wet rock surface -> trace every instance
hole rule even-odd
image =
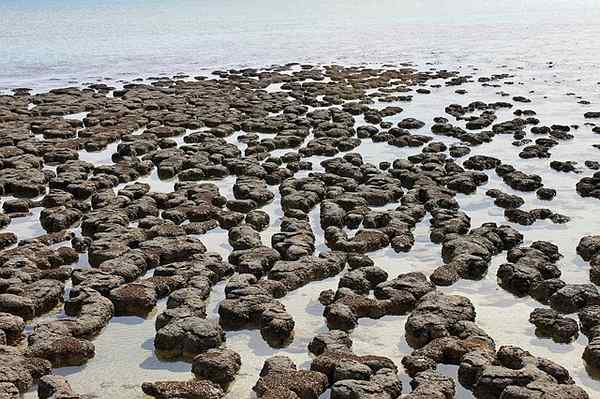
[[[163,77],[121,84],[116,88],[93,85],[0,97],[0,360],[0,396],[17,397],[37,384],[40,398],[79,398],[66,380],[50,374],[53,369],[94,364],[100,347],[95,340],[119,318],[154,321],[148,345],[155,359],[149,369],[186,361],[187,377],[135,383],[145,394],[158,398],[219,398],[240,395],[236,379],[248,380],[246,365],[270,356],[252,381],[257,398],[317,398],[325,392],[333,399],[452,398],[464,387],[478,399],[589,398],[564,367],[514,346],[497,347],[492,336],[477,323],[477,286],[491,283],[518,297],[528,296],[550,308],[530,309],[529,319],[540,338],[547,337],[562,345],[575,345],[580,328],[589,341],[581,356],[590,370],[600,368],[600,241],[591,228],[578,236],[579,244],[559,249],[551,237],[586,223],[574,205],[562,213],[569,186],[587,208],[600,196],[600,177],[595,159],[567,159],[572,143],[598,127],[551,120],[533,109],[539,99],[534,93],[497,91],[512,85],[510,73],[477,78],[463,72],[432,69],[420,71],[410,65],[373,67],[291,65],[218,71],[208,78]],[[391,357],[353,352],[353,335],[367,323],[385,324],[398,317],[404,320],[403,338],[410,346],[399,369]],[[434,98],[446,87],[453,93],[431,123],[407,103]],[[265,348],[255,360],[227,343],[255,333]],[[487,87],[508,101],[451,102],[471,95],[462,85]],[[564,274],[574,250],[584,260],[591,284]],[[306,319],[323,315],[319,330],[307,339]],[[310,370],[288,356],[311,353]],[[312,304],[299,315],[296,300],[309,295]],[[441,365],[458,366],[458,378],[451,376]],[[592,124],[599,114],[590,110],[582,116]],[[507,138],[510,152],[495,151]],[[428,267],[419,268],[425,249]],[[299,341],[309,342],[307,350],[296,348]]]
[[[577,321],[571,318],[565,317],[561,315],[557,312],[551,309],[536,308],[531,314],[529,319],[531,323],[536,326],[536,333],[544,336],[548,336],[558,342],[569,342],[578,337],[579,327]]]
[[[240,274],[230,280],[225,288],[226,297],[224,301],[220,303],[218,310],[221,324],[225,329],[232,330],[251,328],[258,328],[263,338],[273,347],[282,347],[288,345],[293,336],[295,323],[293,317],[286,310],[285,306],[276,299],[285,295],[286,291],[285,286],[277,281],[264,279],[258,280],[255,276],[248,274]]]
[[[217,399],[221,398],[225,395],[219,386],[204,380],[193,380],[191,381],[172,381],[146,382],[142,384],[142,389],[145,394],[158,399],[173,399],[177,398],[192,399],[198,398]]]
[[[337,291],[326,291],[322,292],[319,299],[325,307],[324,315],[330,328],[348,331],[356,327],[360,318],[378,319],[386,315],[403,315],[412,309],[419,298],[436,288],[427,279],[422,273],[414,273],[402,274],[394,279],[387,281],[387,274],[371,267],[370,270],[356,269],[341,278]],[[373,290],[374,297],[367,296]]]
[[[492,223],[488,223],[470,231],[467,235],[453,234],[447,235],[442,245],[442,258],[446,264],[437,268],[432,274],[430,278],[436,285],[445,286],[453,284],[461,278],[471,279],[475,280],[480,279],[486,274],[489,263],[493,256],[504,250],[511,250],[523,240],[523,235],[513,228],[507,225],[498,226]]]
[[[239,371],[241,364],[241,359],[240,355],[233,351],[228,349],[213,349],[194,357],[192,365],[192,372],[197,378],[206,379],[221,385],[226,385],[234,381],[236,375]]]
[[[326,376],[320,372],[305,370],[297,370],[297,366],[288,358],[284,357],[275,357],[266,360],[262,370],[261,375],[253,389],[258,398],[276,398],[280,397],[289,398],[317,398],[325,391],[328,384]]]
[[[508,397],[512,398],[525,397],[533,395],[551,397],[559,394],[564,397],[589,398],[588,394],[573,383],[567,370],[556,364],[546,359],[533,357],[530,353],[516,347],[509,347],[505,346],[500,348],[496,354],[496,359],[494,364],[483,365],[477,380],[473,387],[473,394],[478,398]]]
[[[356,397],[367,398],[398,398],[402,392],[402,384],[398,376],[398,371],[394,363],[389,358],[369,355],[361,356],[355,355],[352,351],[352,342],[348,334],[339,330],[333,330],[316,336],[309,345],[309,350],[316,356],[311,365],[311,370],[324,374],[327,378],[331,387],[331,396],[339,399]]]
[[[585,236],[581,238],[576,249],[578,254],[585,261],[589,262],[590,268],[589,274],[591,282],[597,285],[600,285],[600,236]]]
[[[507,260],[512,263],[502,264],[496,273],[502,287],[518,296],[532,295],[531,296],[543,303],[548,303],[558,290],[563,289],[566,284],[560,278],[561,272],[556,263],[562,256],[558,251],[558,247],[550,242],[537,241],[528,247],[521,247],[515,248],[507,253]]]

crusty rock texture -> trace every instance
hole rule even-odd
[[[153,346],[158,365],[174,360],[189,362],[190,378],[142,383],[141,390],[158,399],[217,399],[252,387],[236,386],[236,377],[250,373],[256,359],[266,360],[253,388],[257,398],[317,399],[325,393],[333,399],[451,399],[461,384],[479,399],[588,399],[564,368],[516,346],[496,347],[492,333],[477,325],[477,309],[468,294],[519,301],[528,296],[541,304],[529,308],[531,340],[547,338],[568,346],[582,332],[589,340],[582,357],[589,370],[600,368],[600,240],[579,211],[580,204],[591,216],[600,194],[600,163],[577,155],[600,147],[590,142],[600,130],[597,111],[585,109],[582,120],[546,123],[534,108],[545,100],[513,71],[485,76],[473,66],[452,70],[404,63],[379,67],[293,64],[215,71],[210,76],[165,75],[129,82],[91,83],[37,93],[23,87],[0,97],[0,398],[17,398],[37,384],[40,399],[84,398],[87,392],[75,393],[65,379],[52,374],[52,368],[83,366],[96,355],[95,336],[105,333],[114,317],[146,318],[155,323]],[[373,323],[395,323],[397,334],[378,338],[387,345],[374,354],[353,352],[352,331]],[[573,247],[548,241],[553,234],[580,239],[576,248],[590,281],[572,281],[560,263],[573,265]],[[397,366],[387,355],[389,348],[405,344],[412,346]],[[306,343],[312,359],[300,369],[293,361]],[[474,99],[479,88],[499,97],[491,102]],[[448,375],[440,365],[458,366],[458,381]],[[500,291],[478,288],[497,281],[487,273],[495,273]],[[251,354],[238,348],[240,336],[248,339]],[[566,147],[575,142],[592,148]],[[300,299],[309,305],[297,312]],[[580,105],[591,103],[577,95]]]

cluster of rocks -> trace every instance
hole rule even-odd
[[[419,210],[407,209],[400,207],[395,210],[374,211],[369,206],[382,206],[395,202],[404,194],[401,181],[383,172],[376,166],[363,162],[360,154],[350,153],[341,158],[333,158],[322,163],[326,173],[310,173],[309,177],[288,179],[280,185],[282,207],[286,216],[281,226],[282,234],[273,236],[273,247],[278,249],[284,259],[291,257],[289,247],[297,252],[292,257],[312,254],[314,250],[314,237],[309,224],[296,221],[290,222],[289,218],[307,220],[307,213],[320,203],[320,223],[325,232],[326,243],[332,249],[338,251],[364,253],[374,251],[391,245],[396,251],[408,251],[412,246],[414,239],[411,230],[422,217]],[[355,229],[362,225],[351,238],[346,232],[344,228]],[[303,238],[303,246],[296,238]]]
[[[157,268],[153,275],[158,278],[179,276],[186,280],[185,286],[170,293],[167,302],[167,309],[157,316],[155,324],[156,332],[154,343],[157,354],[163,357],[172,359],[181,357],[189,359],[210,349],[219,347],[225,342],[225,333],[216,321],[206,320],[206,301],[214,284],[233,273],[233,268],[230,264],[223,262],[220,256],[216,254],[207,253],[192,256],[190,261],[172,263]]]
[[[597,296],[598,292],[593,286],[588,286],[586,290],[581,290],[580,298],[578,302],[581,304],[577,309],[582,333],[586,335],[589,341],[583,354],[583,358],[588,365],[596,369],[600,367],[600,301]],[[596,285],[600,285],[600,236],[584,236],[580,241],[577,247],[577,252],[584,260],[589,262],[591,267],[590,272],[590,281]]]
[[[196,356],[192,361],[192,372],[196,378],[186,381],[168,381],[148,382],[142,383],[142,389],[145,394],[158,399],[193,398],[218,399],[224,397],[229,385],[233,382],[241,367],[241,358],[239,354],[227,348],[216,348],[210,349]]]
[[[564,343],[570,342],[577,338],[579,334],[579,326],[577,321],[571,318],[562,316],[560,313],[552,309],[542,308],[535,308],[530,315],[529,321],[536,326],[536,335],[547,337],[551,337],[555,342]]]
[[[391,359],[382,356],[368,355],[357,356],[352,350],[352,340],[346,332],[338,330],[333,330],[318,335],[309,343],[309,351],[316,356],[311,362],[311,370],[325,376],[325,380],[331,392],[331,398],[337,399],[360,398],[373,398],[392,399],[399,398],[402,393],[402,384],[398,376],[398,369]]]
[[[428,370],[435,370],[438,364],[459,364],[463,356],[472,351],[494,352],[494,341],[481,329],[475,323],[475,309],[467,298],[455,295],[447,295],[437,292],[432,292],[423,297],[408,317],[405,327],[405,339],[415,350],[411,354],[404,357],[402,362],[409,375],[414,376],[421,372]]]
[[[89,339],[100,333],[103,328],[108,324],[114,313],[114,307],[111,301],[93,289],[85,288],[75,288],[70,291],[69,298],[65,303],[64,309],[69,318],[40,322],[35,324],[32,331],[28,337],[28,346],[25,352],[32,356],[47,359],[55,367],[76,366],[84,364],[95,355],[95,349],[93,344]]]
[[[285,356],[275,356],[266,360],[260,373],[260,377],[253,388],[258,398],[268,399],[285,398],[312,398],[316,399],[327,390],[328,382],[327,377],[322,373],[309,370],[298,370],[296,365],[292,360]]]
[[[519,209],[505,209],[504,214],[505,217],[508,221],[522,225],[527,226],[534,224],[538,220],[549,220],[556,224],[563,224],[570,221],[569,217],[560,213],[556,213],[547,208],[540,208],[527,211]]]
[[[207,380],[198,380],[194,379],[187,381],[170,381],[144,382],[142,385],[142,390],[145,394],[158,399],[195,398],[218,399],[224,397],[224,392],[220,386]]]
[[[10,313],[21,317],[26,320],[30,320],[51,310],[64,300],[64,282],[70,277],[71,268],[67,266],[78,260],[78,254],[72,249],[66,246],[54,249],[40,240],[33,240],[32,242],[0,252],[0,263],[3,272],[0,287],[0,311]]]
[[[538,175],[525,173],[516,169],[511,165],[503,164],[496,167],[495,171],[499,177],[501,177],[504,182],[514,190],[527,192],[539,190],[543,187],[542,178]]]
[[[506,209],[513,209],[520,208],[525,202],[522,197],[515,195],[506,193],[500,190],[496,189],[491,189],[486,192],[486,195],[494,199],[494,204],[499,207]]]
[[[582,333],[588,337],[588,343],[582,356],[583,358],[590,367],[596,368],[600,367],[600,305],[597,303],[581,309],[578,313]]]
[[[561,366],[547,359],[533,356],[528,352],[520,348],[512,346],[503,346],[495,353],[490,353],[474,351],[464,356],[460,364],[458,373],[461,384],[472,390],[475,397],[479,399],[505,398],[509,399],[554,397],[563,398],[589,399],[589,395],[581,388],[574,383],[568,371]]]
[[[260,377],[253,389],[259,398],[317,398],[329,388],[331,399],[369,398],[396,399],[402,395],[402,384],[398,375],[398,369],[391,359],[382,356],[370,355],[356,355],[352,350],[352,340],[346,332],[339,330],[332,330],[315,336],[309,344],[309,351],[315,356],[311,363],[310,370],[298,370],[293,361],[284,356],[275,356],[266,360],[260,374]],[[454,380],[434,372],[423,372],[413,380],[413,392],[406,397],[410,398],[431,397],[445,398],[454,396]]]
[[[537,241],[526,247],[517,247],[507,252],[507,260],[509,263],[502,264],[498,269],[497,274],[501,287],[518,296],[523,296],[530,295],[542,303],[548,303],[550,296],[565,284],[559,278],[562,274],[556,263],[561,257],[557,246],[547,241]]]
[[[435,124],[431,126],[431,131],[435,134],[442,135],[455,138],[464,143],[473,146],[485,143],[490,142],[497,133],[503,133],[502,123],[492,126],[497,118],[495,111],[499,109],[508,109],[513,107],[512,103],[505,102],[485,103],[481,101],[476,101],[464,106],[457,104],[453,104],[449,105],[445,108],[445,112],[453,117],[458,121],[465,121],[465,130],[458,126],[452,125],[446,118],[440,117],[434,119]],[[473,132],[473,130],[480,130],[479,132]],[[490,130],[482,130],[490,127]]]
[[[505,250],[510,250],[521,243],[523,239],[523,235],[513,228],[506,225],[498,226],[494,223],[486,223],[479,227],[471,230],[466,234],[455,233],[446,235],[442,244],[442,258],[445,264],[437,268],[430,277],[431,281],[437,285],[442,286],[452,285],[461,278],[477,280],[482,278],[486,273],[492,257]]]
[[[297,289],[313,281],[321,280],[338,274],[346,267],[346,254],[342,252],[335,252],[330,251],[321,253],[317,256],[307,255],[295,260],[281,260],[277,261],[268,273],[268,278],[281,283],[287,292]]]
[[[550,360],[536,357],[517,347],[505,346],[496,350],[493,339],[475,323],[475,309],[468,299],[464,297],[433,292],[424,296],[409,317],[405,326],[407,343],[416,348],[411,354],[404,357],[402,362],[407,372],[416,382],[422,377],[426,382],[439,364],[449,364],[458,365],[458,379],[463,386],[472,391],[475,397],[483,399],[504,398],[537,398],[550,397],[589,398],[586,392],[574,384],[567,370]],[[445,383],[426,385],[432,389],[446,391],[450,388]],[[453,390],[450,394],[439,394],[433,393],[426,397],[445,398],[454,396]]]
[[[330,328],[348,331],[356,327],[360,318],[378,319],[386,315],[400,315],[405,314],[413,308],[419,298],[436,288],[423,273],[417,272],[402,274],[393,279],[389,280],[386,272],[377,266],[371,265],[367,262],[362,262],[340,279],[337,291],[329,290],[321,292],[319,300],[325,306],[324,315]],[[369,296],[372,290],[375,297]]]
[[[64,283],[71,275],[71,269],[65,265],[75,262],[78,258],[77,252],[68,247],[61,247],[55,250],[47,245],[68,240],[70,235],[51,234],[31,241],[15,248],[4,251],[0,255],[3,272],[2,284],[3,288],[0,297],[0,309],[4,312],[2,330],[3,344],[15,345],[21,340],[21,332],[24,327],[23,319],[28,320],[38,317],[53,309],[64,301]],[[58,320],[51,320],[34,323],[27,337],[27,345],[21,355],[35,359],[45,359],[54,367],[81,365],[94,356],[94,346],[88,339],[100,333],[114,315],[114,307],[111,301],[93,289],[76,287],[70,290],[64,306],[65,317]]]
[[[218,309],[221,325],[228,330],[258,328],[266,342],[275,347],[285,346],[292,340],[295,324],[293,317],[286,310],[285,306],[277,300],[287,293],[285,286],[280,281],[265,279],[257,279],[253,274],[239,274],[229,279],[225,288],[226,297],[220,304]]]
[[[74,392],[68,381],[64,377],[55,375],[48,375],[41,378],[38,383],[38,399],[85,399],[86,395],[80,395]]]
[[[406,338],[416,349],[402,361],[412,380],[408,398],[453,398],[456,382],[434,370],[442,363],[459,365],[459,381],[479,398],[521,399],[566,394],[578,399],[587,397],[560,367],[515,348],[495,348],[493,340],[475,324],[475,309],[466,298],[441,294],[434,288],[484,276],[492,257],[506,250],[508,262],[497,271],[501,286],[518,295],[530,295],[553,309],[534,310],[530,319],[540,333],[566,343],[578,335],[577,323],[561,314],[579,312],[583,332],[591,339],[583,358],[591,365],[600,365],[597,307],[600,297],[595,286],[568,284],[560,280],[558,248],[544,241],[518,248],[524,237],[511,226],[486,223],[472,229],[470,218],[460,207],[457,194],[473,194],[488,181],[491,169],[510,187],[550,201],[556,194],[538,175],[524,173],[492,156],[470,155],[471,147],[491,142],[496,135],[512,135],[520,158],[550,158],[551,149],[574,137],[568,125],[542,126],[531,109],[515,109],[513,119],[499,121],[496,112],[514,107],[510,102],[451,104],[444,111],[457,122],[438,116],[430,127],[432,135],[421,134],[427,123],[411,117],[398,118],[404,109],[386,103],[412,100],[414,95],[429,95],[432,80],[444,80],[446,86],[459,86],[474,79],[448,70],[419,71],[409,66],[380,68],[300,65],[214,72],[218,79],[155,78],[146,83],[129,83],[118,89],[100,84],[35,94],[19,89],[14,96],[0,96],[0,194],[3,198],[0,229],[10,228],[13,220],[38,214],[44,235],[20,240],[14,232],[0,230],[0,357],[5,366],[0,373],[0,396],[16,397],[38,382],[40,398],[78,398],[64,379],[49,375],[52,368],[84,364],[96,354],[92,339],[116,316],[146,316],[166,297],[166,309],[156,317],[155,352],[162,358],[191,360],[194,380],[143,383],[143,392],[157,398],[222,398],[241,367],[241,356],[225,347],[225,330],[257,328],[269,346],[284,347],[293,339],[295,320],[278,299],[312,282],[342,274],[336,291],[326,290],[319,295],[330,332],[316,336],[308,348],[315,356],[310,370],[299,370],[288,358],[277,356],[266,361],[254,390],[259,398],[316,398],[330,388],[332,399],[397,398],[403,393],[396,366],[388,358],[353,354],[349,334],[361,318],[408,314]],[[443,263],[429,278],[421,273],[403,273],[392,279],[365,254],[390,247],[397,252],[409,252],[415,243],[414,228],[429,215],[430,241],[441,245]],[[569,218],[548,209],[521,210],[523,198],[497,190],[486,191],[510,222],[528,226],[541,218],[564,224]],[[356,150],[363,141],[419,149],[419,154],[371,165]],[[199,237],[216,228],[226,229],[231,251],[226,261],[208,250]],[[577,251],[591,266],[591,282],[600,281],[597,238],[583,238]],[[206,302],[215,284],[226,279],[225,298],[219,306],[219,320],[207,320]],[[273,223],[262,208],[279,197],[283,214],[269,243],[263,242],[261,233]],[[582,197],[599,197],[599,173],[581,179],[576,188]],[[174,180],[171,192],[153,191],[150,185],[136,180],[151,175]],[[327,250],[316,252],[318,239],[310,219],[317,208]],[[64,304],[64,315],[37,322],[23,335],[25,324]],[[553,160],[548,167],[563,172],[578,171],[574,162]],[[94,164],[84,152],[104,151],[112,143],[115,152]],[[215,181],[227,178],[232,182],[232,199],[224,195]],[[511,77],[504,74],[478,79],[484,86]],[[434,140],[434,135],[454,138],[454,145]],[[527,103],[532,100],[516,95],[513,102]],[[598,169],[597,161],[587,161],[586,167]],[[81,253],[90,265],[78,265]],[[323,157],[318,165],[308,158]]]

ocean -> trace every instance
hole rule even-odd
[[[421,63],[496,65],[506,63],[525,66],[540,65],[550,61],[573,71],[594,71],[598,66],[600,5],[594,0],[517,0],[500,2],[487,0],[418,0],[414,1],[374,0],[370,1],[338,0],[287,2],[272,0],[243,1],[161,0],[29,0],[1,0],[0,5],[0,89],[19,87],[47,88],[85,80],[94,81],[105,78],[117,80],[163,73],[204,73],[217,68],[257,66],[291,62],[361,64],[380,64],[407,61]]]

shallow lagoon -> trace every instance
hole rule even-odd
[[[502,67],[493,70],[517,74],[508,80],[517,83],[502,87],[513,95],[525,95],[533,100],[527,107],[535,109],[544,124],[561,123],[583,125],[575,133],[576,139],[553,148],[551,159],[514,160],[515,150],[511,136],[497,136],[493,142],[472,148],[472,154],[491,154],[507,162],[516,162],[520,169],[542,176],[545,184],[558,190],[559,194],[552,202],[541,201],[532,193],[517,192],[509,188],[492,172],[488,174],[491,180],[472,195],[457,195],[462,208],[472,217],[472,227],[488,221],[508,223],[504,218],[502,209],[493,205],[493,199],[482,195],[488,188],[499,188],[506,192],[522,196],[526,201],[525,209],[547,206],[572,218],[567,225],[555,225],[548,221],[539,221],[528,227],[512,224],[525,235],[525,245],[537,240],[548,240],[557,244],[564,256],[560,262],[564,280],[573,283],[589,283],[588,266],[574,251],[580,237],[600,231],[600,218],[590,217],[590,211],[598,206],[597,200],[581,198],[573,188],[582,175],[556,172],[547,166],[552,159],[580,161],[598,158],[597,150],[591,147],[597,136],[584,124],[583,114],[589,107],[578,104],[575,96],[567,94],[569,81],[537,79],[544,71],[531,73],[518,68]],[[144,397],[139,388],[140,382],[162,379],[189,379],[190,365],[184,362],[163,362],[153,354],[154,318],[165,307],[164,300],[146,320],[135,317],[115,317],[101,335],[95,339],[97,356],[84,367],[57,369],[57,373],[67,376],[76,390],[102,397],[126,398]],[[473,301],[478,313],[478,323],[494,337],[499,345],[517,344],[537,355],[549,358],[568,368],[575,380],[593,394],[600,394],[600,382],[589,375],[580,356],[588,340],[582,334],[576,342],[569,344],[556,344],[551,339],[535,337],[534,326],[528,322],[529,312],[540,304],[530,298],[518,298],[501,289],[496,282],[496,268],[505,261],[505,252],[495,257],[486,277],[480,281],[462,280],[453,286],[441,289],[446,292],[466,295]],[[250,392],[265,359],[275,354],[287,354],[302,367],[310,366],[310,356],[306,349],[308,342],[318,333],[326,330],[318,295],[323,290],[337,287],[338,277],[312,283],[284,297],[281,301],[295,318],[296,324],[294,342],[288,347],[281,350],[270,348],[255,330],[227,332],[227,346],[242,355],[242,369],[227,398],[251,398]],[[402,357],[412,351],[403,338],[406,316],[387,316],[378,320],[362,319],[352,335],[356,354],[378,354],[390,357],[399,365]],[[400,273],[419,271],[429,274],[441,263],[439,246],[430,242],[427,216],[415,229],[416,244],[408,254],[398,254],[389,248],[369,254],[392,277]],[[478,82],[461,86],[469,92],[459,97],[452,87],[441,87],[429,95],[416,95],[413,102],[386,105],[400,105],[405,109],[401,114],[385,119],[394,122],[408,116],[427,121],[443,113],[444,106],[452,102],[499,101],[498,88],[484,87]],[[399,148],[366,140],[353,152],[360,152],[366,162],[390,161],[420,152],[420,148]],[[226,256],[231,251],[225,230],[216,229],[200,237],[210,250]],[[17,219],[10,227],[22,239],[42,234],[43,230],[35,218]],[[272,218],[271,226],[261,234],[264,242],[270,242],[270,236],[278,230],[278,220],[282,215],[279,195],[274,187],[275,201],[263,208]],[[137,180],[151,184],[154,191],[172,191],[175,180],[159,180],[155,170],[151,175]],[[218,318],[217,308],[224,295],[224,283],[219,283],[212,292],[208,308],[210,318]],[[107,150],[97,153],[81,152],[81,159],[101,163],[110,162],[110,155],[117,147],[112,143]],[[312,227],[317,237],[317,252],[325,249],[322,230],[319,225],[319,209],[311,212]],[[236,179],[228,177],[215,182],[223,195],[233,199],[231,187]],[[598,99],[598,87],[594,86],[577,94],[588,100]],[[512,110],[497,111],[499,121],[512,118]],[[458,385],[457,398],[472,398],[470,392]],[[456,366],[443,366],[440,370],[456,377]],[[316,171],[321,169],[318,163],[323,157],[310,157]],[[436,140],[451,144],[454,139],[436,135]],[[410,379],[403,375],[406,394]],[[236,143],[238,133],[227,139]],[[363,124],[362,118],[358,116],[357,125]],[[428,132],[430,123],[420,131]],[[87,267],[83,257],[79,265]]]
[[[112,84],[142,76],[180,71],[204,75],[217,68],[266,65],[293,61],[322,63],[367,64],[413,62],[421,68],[458,68],[478,74],[509,72],[515,74],[514,85],[496,89],[475,83],[465,85],[467,95],[457,96],[452,88],[438,88],[433,95],[417,96],[412,103],[402,103],[403,114],[385,119],[394,122],[409,116],[429,122],[451,102],[499,101],[498,89],[530,97],[538,118],[548,125],[555,123],[583,125],[583,113],[600,102],[599,67],[600,8],[594,0],[497,2],[464,0],[453,2],[426,0],[409,3],[394,1],[341,1],[286,3],[270,0],[254,2],[228,1],[214,2],[179,0],[170,2],[127,0],[111,2],[110,8],[95,0],[61,2],[46,0],[23,2],[6,0],[0,6],[0,90],[24,86],[40,89],[97,80]],[[59,369],[79,392],[105,397],[120,398],[144,397],[138,387],[145,380],[190,378],[190,365],[183,362],[162,362],[153,355],[154,317],[164,306],[164,302],[145,320],[134,317],[116,317],[94,342],[97,356],[84,367]],[[493,187],[523,196],[527,209],[547,206],[572,218],[566,226],[540,221],[529,227],[518,226],[525,236],[524,246],[538,239],[556,242],[564,256],[560,262],[565,282],[588,283],[588,265],[576,255],[575,248],[581,236],[600,232],[600,218],[593,217],[599,201],[579,197],[574,188],[581,175],[555,172],[548,167],[549,160],[517,160],[519,169],[542,176],[545,183],[560,192],[550,204],[538,200],[533,193],[514,192],[492,173],[477,195],[459,195],[460,206],[471,216],[473,227],[488,221],[505,222],[502,211],[480,192]],[[497,286],[495,269],[505,260],[505,252],[496,257],[483,281],[462,281],[443,291],[467,295],[478,311],[478,323],[492,335],[498,344],[517,344],[539,356],[547,357],[567,367],[578,384],[587,389],[592,398],[600,396],[600,382],[589,375],[580,357],[587,340],[582,336],[569,346],[534,336],[534,328],[527,320],[532,309],[540,305],[533,300],[516,298]],[[306,285],[281,300],[296,320],[295,341],[283,351],[267,347],[257,331],[227,332],[227,345],[242,355],[243,367],[227,398],[247,398],[264,360],[275,353],[285,353],[305,368],[310,360],[305,346],[316,333],[324,330],[323,307],[317,300],[320,290],[337,287],[338,277]],[[397,364],[410,350],[403,337],[404,317],[385,317],[377,321],[362,319],[353,334],[355,353],[389,355]],[[371,254],[377,264],[393,276],[410,271],[432,272],[440,263],[440,246],[430,243],[427,218],[415,229],[416,244],[409,254],[395,254],[390,248]],[[589,127],[581,126],[574,141],[554,147],[552,159],[581,161],[600,158],[591,144],[599,141]],[[402,149],[365,141],[357,150],[367,162],[376,163],[418,153],[421,149]],[[499,137],[491,143],[474,148],[472,154],[491,154],[507,162],[516,160],[510,137]],[[15,220],[9,228],[23,240],[43,233],[34,208],[34,217]],[[218,229],[201,238],[210,250],[228,255],[227,232]],[[278,196],[267,208],[272,218],[272,227],[261,235],[267,243],[282,214]],[[223,296],[223,282],[214,289],[210,299],[209,317],[217,317],[216,309]],[[117,144],[100,153],[82,153],[81,159],[107,163]],[[171,191],[173,182],[159,180],[155,174],[143,179],[157,191]],[[324,250],[317,209],[311,216],[313,228]],[[219,182],[222,193],[232,199],[230,178]],[[569,91],[593,103],[591,107],[581,106]],[[472,398],[471,393],[459,387],[458,398]],[[499,121],[511,118],[510,111],[498,111]],[[456,367],[444,367],[444,372],[455,376]],[[449,143],[453,140],[438,136],[434,139]],[[406,394],[409,379],[403,378]],[[86,268],[85,257],[79,263]]]

